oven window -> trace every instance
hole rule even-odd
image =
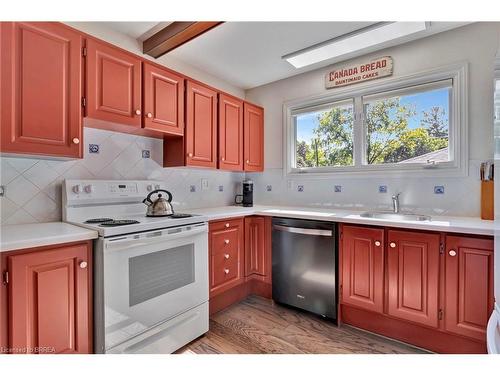
[[[130,258],[129,261],[129,303],[130,307],[195,282],[194,257],[194,244],[189,244],[174,248]]]

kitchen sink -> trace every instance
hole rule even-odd
[[[396,213],[388,211],[368,211],[370,212],[365,212],[360,215],[361,217],[379,219],[393,220],[408,221],[431,221],[431,217],[426,215],[413,214],[407,213]]]

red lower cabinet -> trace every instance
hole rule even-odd
[[[12,353],[92,353],[91,316],[91,252],[90,243],[85,242],[51,248],[10,255],[6,258],[9,278],[8,285],[8,316],[9,348]]]
[[[433,327],[438,327],[439,302],[439,256],[440,234],[389,230],[388,235],[387,262],[388,286],[388,315]]]
[[[493,240],[468,238],[455,236],[448,236],[446,240],[445,267],[445,327],[447,331],[484,341],[486,336],[486,329],[487,323],[493,309]]]
[[[382,313],[383,309],[384,283],[384,230],[363,227],[351,226],[342,226],[342,280],[341,295],[342,303],[350,304],[356,306],[369,310]]]

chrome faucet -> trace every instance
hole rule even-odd
[[[393,210],[394,213],[398,213],[400,212],[400,208],[399,197],[401,193],[398,193],[392,196]]]

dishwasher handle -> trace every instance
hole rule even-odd
[[[309,235],[316,236],[325,236],[329,237],[333,236],[333,231],[329,230],[319,229],[310,229],[306,228],[290,227],[281,225],[273,224],[273,229],[280,231],[292,233]]]

